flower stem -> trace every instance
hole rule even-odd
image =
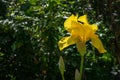
[[[82,80],[83,70],[84,59],[84,55],[81,56],[81,57],[80,70],[80,80]]]
[[[64,78],[64,75],[62,75],[62,80],[66,80]]]

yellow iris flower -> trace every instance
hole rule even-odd
[[[88,15],[85,15],[78,17],[78,15],[74,16],[76,15],[71,15],[64,23],[64,27],[70,34],[70,36],[64,37],[58,42],[58,47],[59,45],[60,50],[62,50],[67,47],[71,45],[76,44],[76,46],[79,52],[84,54],[85,52],[86,54],[86,47],[85,45],[87,41],[91,40],[92,44],[96,49],[97,47],[97,50],[101,53],[103,53],[107,51],[105,50],[101,41],[98,36],[98,35],[95,34],[95,33],[98,29],[97,25],[93,24],[92,25],[88,23],[87,16]]]

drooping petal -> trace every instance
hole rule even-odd
[[[68,18],[67,19],[64,23],[64,26],[67,31],[71,32],[71,22],[73,21],[77,22],[77,19],[78,15],[74,16],[76,15],[72,15]]]
[[[70,36],[71,37],[63,37],[58,43],[59,49],[62,50],[67,47],[71,45],[75,44],[76,41],[75,38],[74,38]]]
[[[98,36],[94,34],[95,35],[91,36],[92,45],[96,48],[97,48],[100,53],[105,53],[106,51],[103,46],[103,45],[101,41],[98,37]]]
[[[78,21],[83,22],[85,24],[89,24],[87,19],[87,15],[82,15],[84,16],[80,16],[78,19]]]

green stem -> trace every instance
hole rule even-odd
[[[81,58],[80,69],[80,80],[82,80],[83,69],[84,59],[84,55],[82,55]]]
[[[66,80],[64,78],[64,75],[62,75],[62,80]]]

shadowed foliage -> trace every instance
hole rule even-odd
[[[69,35],[66,30],[64,30],[63,26],[65,19],[71,15],[72,14],[77,14],[81,15],[86,14],[88,15],[89,22],[92,23],[98,22],[99,26],[99,29],[97,33],[102,41],[107,51],[107,53],[103,54],[97,54],[99,53],[95,48],[90,46],[92,44],[88,43],[87,44],[87,53],[85,57],[84,72],[84,80],[119,80],[120,76],[120,69],[119,71],[120,63],[120,13],[120,9],[119,4],[120,6],[120,0],[0,0],[0,80],[62,80],[60,72],[58,66],[59,57],[62,55],[65,62],[65,80],[74,80],[74,75],[76,68],[79,69],[79,65],[80,61],[79,54],[76,49],[75,45],[71,46],[67,49],[66,49],[61,52],[58,48],[58,41],[64,36],[65,36]]]

